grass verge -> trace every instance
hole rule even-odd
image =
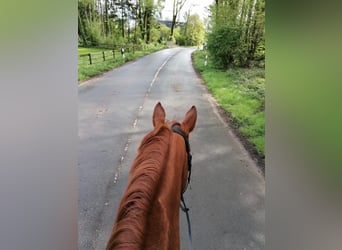
[[[129,61],[139,58],[143,56],[165,48],[165,46],[151,46],[146,49],[142,51],[135,51],[135,53],[129,52],[125,52],[125,58],[122,57],[119,51],[115,51],[115,59],[112,59],[100,62],[92,63],[94,64],[90,65],[86,58],[82,59],[84,58],[79,57],[78,64],[78,82],[79,84],[84,81],[92,77],[100,74],[110,70],[123,64]],[[93,48],[78,48],[78,55],[90,53],[98,53],[104,51],[103,49]],[[112,53],[109,49],[106,53]]]
[[[100,48],[84,47],[78,47],[78,56],[82,54],[94,53],[99,52],[101,52],[105,49]]]
[[[209,59],[207,66],[204,65],[206,51],[195,51],[193,55],[193,62],[196,69],[200,73],[208,88],[218,103],[228,115],[234,128],[238,130],[242,137],[248,141],[255,150],[258,157],[258,162],[260,165],[260,157],[264,169],[265,143],[265,72],[263,68],[234,68],[226,70],[219,70],[214,68]]]

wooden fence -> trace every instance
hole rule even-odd
[[[95,52],[84,54],[79,55],[78,58],[78,63],[80,64],[87,65],[91,65],[111,60],[115,60],[119,58],[122,58],[121,49],[122,48],[124,49],[124,53],[133,53],[133,54],[137,51],[141,51],[146,50],[146,45],[134,45],[130,46],[125,46],[113,48],[106,47],[109,49],[108,50],[104,50],[101,52]],[[104,45],[100,47],[105,48]]]

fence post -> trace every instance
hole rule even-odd
[[[133,50],[133,54],[135,54],[135,46],[134,45],[132,46]]]
[[[92,60],[91,55],[92,54],[88,53],[89,61],[90,65],[92,65]]]
[[[103,61],[105,61],[105,52],[104,51],[102,52],[103,56]]]
[[[113,59],[115,59],[115,50],[113,49],[112,51],[113,55]]]

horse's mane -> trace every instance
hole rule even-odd
[[[130,175],[127,188],[119,206],[116,222],[114,226],[114,230],[107,245],[107,250],[112,249],[140,249],[143,243],[144,235],[144,229],[146,225],[146,218],[158,187],[160,178],[165,167],[168,155],[171,132],[170,128],[165,125],[161,125],[145,136],[142,141],[138,150],[138,153],[133,163],[130,171]]]

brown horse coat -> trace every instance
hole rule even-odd
[[[187,179],[187,155],[184,140],[179,134],[172,132],[171,126],[178,123],[188,138],[190,132],[194,129],[197,117],[197,112],[194,105],[187,113],[182,123],[176,121],[168,122],[165,119],[165,111],[159,102],[154,108],[153,119],[154,130],[146,135],[143,139],[138,150],[138,153],[132,165],[127,186],[120,203],[113,229],[108,242],[106,250],[121,249],[156,249],[160,250],[167,249],[180,249],[179,224],[179,214],[180,198],[181,192],[185,190]]]

